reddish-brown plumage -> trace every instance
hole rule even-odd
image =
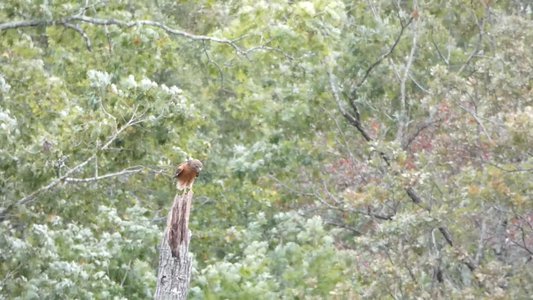
[[[191,190],[193,185],[194,181],[199,174],[203,167],[202,163],[198,160],[194,159],[191,159],[179,165],[174,177],[175,177],[177,181],[176,186],[178,190],[182,190],[187,188]]]

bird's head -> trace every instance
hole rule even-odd
[[[188,164],[196,173],[200,173],[203,167],[203,166],[202,162],[196,159],[190,159],[188,160]]]

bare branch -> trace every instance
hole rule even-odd
[[[441,253],[437,246],[435,231],[435,227],[431,232],[431,243],[436,259],[436,263],[437,263],[434,267],[433,276],[438,282],[442,282],[444,281],[442,272],[441,268],[442,258]]]
[[[353,108],[354,106],[355,116],[347,112],[343,105],[338,92],[337,86],[335,82],[335,78],[331,71],[328,73],[330,86],[336,102],[340,110],[343,115],[348,121],[350,123],[357,128],[357,129],[368,143],[370,141],[373,139],[369,135],[363,128],[360,122],[359,118],[359,114],[357,110],[355,104],[351,103]]]
[[[528,248],[528,244],[526,238],[526,233],[523,226],[522,225],[518,225],[520,226],[517,226],[520,231],[520,236],[522,244],[521,244],[517,242],[512,239],[511,240],[513,243],[523,249],[531,255],[533,255],[533,251],[532,250]],[[519,217],[524,220],[526,220],[522,217]],[[525,221],[530,225],[529,222]]]
[[[331,69],[328,71],[330,87],[331,87],[335,100],[341,112],[348,122],[354,126],[360,133],[367,142],[369,142],[373,140],[363,127],[360,121],[360,116],[358,108],[355,102],[357,98],[357,91],[360,87],[367,79],[374,68],[377,66],[394,51],[400,40],[406,28],[410,25],[414,18],[411,16],[407,23],[404,23],[400,21],[401,29],[393,44],[386,53],[382,54],[365,72],[363,78],[352,89],[349,102],[353,110],[353,114],[349,113],[344,107],[340,98],[334,76]],[[382,152],[379,152],[382,158],[388,166],[390,166],[390,162],[386,155]]]
[[[64,182],[73,183],[85,183],[97,181],[114,177],[138,173],[142,171],[144,169],[141,167],[136,167],[134,168],[129,168],[118,172],[110,173],[104,175],[91,177],[81,178],[76,178],[68,177],[64,179]]]
[[[531,255],[533,255],[533,251],[532,251],[529,249],[528,248],[525,244],[521,244],[514,240],[511,240],[512,243],[518,247],[526,251],[527,252]]]
[[[443,227],[439,227],[438,229],[441,233],[450,247],[453,247],[456,251],[460,253],[460,255],[459,260],[468,267],[469,270],[473,272],[477,267],[475,263],[472,260],[467,253],[466,253],[461,249],[456,246],[454,247],[453,241],[449,232],[447,228]]]
[[[399,33],[391,47],[388,50],[388,51],[383,54],[371,65],[367,69],[364,74],[363,78],[359,81],[359,83],[355,85],[355,90],[359,88],[366,81],[373,69],[377,66],[386,58],[393,53],[400,40],[403,35],[405,29],[410,25],[413,20],[413,17],[411,17],[406,24],[401,24],[401,28]]]
[[[133,261],[134,260],[130,259],[123,278],[120,285],[122,288],[128,276],[130,268],[131,268],[131,264]]]
[[[20,21],[1,23],[0,26],[0,31],[19,28],[28,27],[49,26],[53,26],[58,25],[63,23],[61,21],[47,20],[31,20],[29,21]]]
[[[368,141],[372,140],[370,138],[362,128],[360,122],[360,116],[358,108],[356,104],[357,94],[358,90],[366,81],[373,69],[378,66],[381,62],[391,54],[392,54],[399,42],[405,30],[415,18],[411,17],[405,25],[400,18],[400,22],[401,28],[400,32],[395,40],[393,44],[388,51],[383,54],[371,65],[367,69],[364,74],[363,78],[356,84],[352,88],[349,99],[349,102],[354,112],[353,116],[348,115],[344,113],[343,114],[352,125],[354,125],[365,138]],[[331,84],[331,73],[330,71],[330,86]],[[388,165],[388,160],[384,158],[387,163]],[[338,100],[337,103],[341,103]],[[339,98],[338,96],[335,98]]]
[[[66,23],[66,22],[62,25],[73,30],[77,32],[81,35],[85,42],[87,47],[88,51],[92,51],[92,44],[90,39],[86,33],[79,25],[75,25],[70,23]]]
[[[418,39],[418,23],[419,22],[415,21],[413,27],[414,27],[413,34],[413,38],[411,50],[404,68],[404,73],[400,81],[400,105],[401,109],[400,114],[398,120],[398,128],[396,136],[396,139],[400,141],[402,145],[406,143],[404,141],[407,128],[407,124],[409,123],[408,114],[409,105],[406,94],[406,85],[410,72],[411,67],[413,63],[417,47]]]
[[[319,195],[316,192],[315,194],[315,198],[319,200],[318,201],[327,207],[333,210],[336,210],[343,211],[345,210],[341,207],[336,206],[331,204],[324,199]]]
[[[444,61],[446,65],[449,65],[449,61],[448,59],[444,57],[439,48],[433,37],[433,30],[432,28],[430,38],[431,36],[431,41],[437,52],[440,58]]]
[[[39,27],[58,26],[62,26],[73,30],[80,34],[84,40],[86,44],[88,50],[91,51],[92,49],[92,44],[88,36],[84,30],[77,25],[71,23],[67,20],[32,20],[28,21],[23,21],[0,23],[0,31],[19,28],[28,27]]]
[[[492,144],[494,144],[494,142],[490,136],[487,130],[483,124],[480,119],[475,112],[459,104],[457,105],[463,110],[467,112],[474,118],[476,122],[482,130],[485,135]]]
[[[343,223],[339,223],[334,221],[328,220],[324,220],[325,224],[341,228],[347,230],[358,236],[362,235],[362,233],[356,229],[349,226]]]
[[[413,40],[411,50],[406,63],[403,76],[401,80],[400,86],[400,90],[401,104],[403,112],[401,113],[406,113],[407,106],[408,106],[406,94],[406,85],[408,77],[409,76],[411,67],[413,63],[417,47],[418,39],[418,22],[414,22],[413,28],[414,26]]]
[[[19,21],[0,23],[0,31],[28,27],[38,27],[42,26],[46,27],[53,26],[64,26],[77,31],[82,35],[89,47],[91,42],[87,43],[88,39],[87,35],[80,29],[75,26],[72,22],[78,22],[102,26],[109,26],[113,25],[123,28],[129,28],[139,26],[143,26],[156,27],[164,30],[167,34],[181,37],[196,41],[206,41],[229,45],[239,53],[244,53],[236,43],[236,40],[232,40],[202,35],[196,35],[180,30],[172,28],[162,23],[149,20],[143,20],[131,21],[129,22],[111,18],[112,19],[105,19],[89,17],[79,13],[78,14],[58,20],[39,20]]]
[[[484,246],[485,237],[486,233],[486,218],[484,217],[482,217],[481,225],[481,229],[480,234],[478,241],[478,245],[476,253],[474,260],[477,266],[480,262],[482,257]]]
[[[224,83],[224,76],[223,71],[219,64],[210,57],[212,56],[210,56],[204,41],[203,43],[202,41],[203,46],[203,50],[208,60],[208,62],[212,63],[218,70],[219,74],[220,82],[221,89],[223,87]]]
[[[363,136],[367,142],[373,141],[370,137],[362,127],[360,121],[355,118],[354,116],[347,112],[342,104],[335,82],[333,74],[332,75],[331,71],[328,72],[330,84],[335,100],[341,112],[350,123],[357,128],[357,129]],[[404,190],[413,203],[420,205],[422,204],[422,200],[416,192],[413,187],[408,187]],[[449,246],[455,248],[454,245],[453,240],[450,233],[446,227],[439,227],[438,229],[442,234]],[[476,270],[476,265],[468,255],[464,253],[464,257],[461,261],[472,271]],[[390,161],[384,152],[379,152],[380,156],[386,163],[390,168]],[[431,208],[425,208],[429,211]],[[391,218],[387,218],[388,220],[392,219],[392,215]]]
[[[439,122],[441,120],[433,120],[431,115],[429,118],[422,122],[418,124],[412,133],[404,140],[406,140],[404,144],[402,144],[402,149],[407,149],[418,136],[426,129]]]
[[[230,46],[235,49],[239,53],[244,53],[237,45],[235,41],[226,39],[213,37],[202,35],[197,35],[193,34],[183,31],[172,28],[162,23],[149,20],[143,20],[133,21],[127,22],[115,19],[106,19],[94,18],[81,15],[77,16],[73,16],[68,20],[78,21],[91,24],[98,25],[114,25],[120,27],[127,28],[139,26],[147,26],[160,28],[170,35],[174,35],[183,37],[191,40],[200,41],[208,41],[217,43],[226,44]]]
[[[412,187],[410,187],[406,189],[406,192],[409,197],[413,202],[413,203],[417,204],[421,204],[422,203],[421,199],[416,193]],[[451,245],[451,242],[450,243]]]

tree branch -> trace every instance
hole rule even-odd
[[[77,25],[72,24],[67,20],[31,20],[29,21],[21,21],[1,23],[0,26],[0,31],[28,27],[41,27],[58,26],[62,26],[73,30],[80,34],[84,40],[86,44],[87,49],[92,52],[92,44],[86,32]]]
[[[85,42],[87,47],[88,51],[92,51],[92,44],[90,39],[86,33],[79,25],[75,25],[70,23],[66,23],[66,22],[62,25],[73,30],[77,32],[81,35]]]
[[[435,41],[433,37],[433,29],[431,29],[431,36],[430,34],[431,41],[437,52],[437,53],[442,60],[443,60],[446,65],[449,65],[449,61],[448,59],[444,57],[439,48],[439,47]]]
[[[347,225],[343,223],[339,223],[334,221],[326,220],[325,219],[325,224],[341,228],[347,230],[351,232],[356,236],[361,236],[362,234],[362,232],[358,231],[358,230]]]
[[[340,110],[343,115],[348,121],[351,124],[356,128],[367,142],[373,141],[369,134],[365,131],[360,122],[359,113],[354,103],[352,103],[352,108],[354,109],[355,115],[348,113],[344,107],[340,98],[338,90],[336,85],[334,76],[331,71],[328,71],[330,87],[334,96],[334,98]]]
[[[413,27],[414,27],[413,34],[413,38],[411,50],[406,63],[404,73],[400,81],[400,103],[401,111],[398,120],[398,128],[396,136],[396,139],[400,141],[400,144],[405,144],[405,136],[407,128],[409,121],[408,117],[409,117],[408,111],[409,109],[409,102],[407,99],[406,90],[406,86],[412,64],[413,64],[418,43],[418,22],[415,21]],[[416,1],[415,4],[416,7]]]
[[[479,126],[489,141],[493,144],[494,144],[494,142],[491,137],[487,130],[483,124],[481,120],[475,112],[467,108],[460,104],[457,105],[463,110],[471,115]]]
[[[160,28],[170,35],[174,35],[183,37],[191,40],[200,41],[207,41],[230,45],[232,47],[238,52],[240,53],[244,52],[235,44],[235,41],[226,39],[213,37],[202,35],[197,35],[176,29],[170,27],[162,23],[149,20],[142,20],[132,21],[128,22],[115,19],[106,19],[94,18],[81,15],[77,15],[79,16],[74,16],[69,19],[70,20],[97,25],[114,25],[120,27],[127,28],[139,26],[147,26]]]
[[[124,21],[116,19],[105,19],[89,17],[81,14],[77,14],[63,19],[55,20],[39,20],[19,21],[0,23],[0,31],[28,27],[37,27],[42,26],[46,27],[53,26],[63,26],[77,31],[84,39],[90,50],[91,44],[86,33],[71,22],[77,22],[101,26],[109,26],[113,25],[123,28],[129,28],[139,26],[146,26],[159,28],[165,31],[167,34],[181,37],[196,41],[206,41],[229,45],[239,53],[245,53],[236,43],[236,40],[232,40],[202,35],[196,35],[180,30],[172,28],[162,23],[150,20]]]
[[[355,101],[357,98],[357,91],[365,82],[371,73],[373,69],[377,66],[395,50],[406,28],[410,25],[414,18],[412,15],[406,24],[400,21],[401,29],[393,44],[386,53],[382,54],[374,63],[367,68],[362,79],[352,89],[349,101],[353,111],[353,115],[346,110],[342,104],[332,70],[328,70],[329,82],[336,102],[341,112],[348,122],[354,126],[368,143],[373,140],[363,127],[360,121],[360,114]],[[383,152],[379,152],[382,159],[386,162],[387,166],[390,166],[390,162],[387,156]]]
[[[118,172],[110,173],[104,175],[91,177],[83,178],[76,178],[68,177],[64,179],[64,182],[71,183],[84,183],[93,182],[109,178],[115,177],[132,174],[138,173],[142,171],[144,169],[141,167],[135,167],[133,168],[129,168]]]
[[[484,246],[485,242],[486,228],[486,218],[487,217],[483,216],[481,222],[480,236],[479,236],[477,249],[476,254],[474,258],[476,265],[480,265],[479,264],[483,255]]]
[[[469,56],[465,62],[460,68],[457,73],[457,74],[461,74],[464,70],[469,64],[477,53],[479,52],[481,43],[483,38],[483,27],[485,23],[485,17],[484,19],[483,17],[481,21],[478,21],[476,16],[474,12],[474,16],[476,19],[476,23],[479,29],[479,32],[478,39],[474,48],[474,49]]]
[[[441,119],[433,120],[432,116],[429,117],[429,118],[422,122],[418,124],[414,130],[414,132],[409,135],[406,139],[405,144],[402,144],[402,149],[407,149],[412,143],[420,134],[421,132],[430,127],[434,124],[439,122],[440,120]]]
[[[61,176],[53,180],[46,185],[36,190],[0,211],[0,222],[3,222],[6,218],[7,214],[16,206],[20,206],[29,203],[35,199],[37,195],[50,190],[59,184],[65,181],[71,175],[84,167],[96,158],[97,154],[94,154],[76,166],[72,168],[65,173]],[[125,125],[118,129],[98,151],[103,151],[107,149],[116,139],[123,131],[129,127],[144,121],[140,119],[135,119],[136,115],[135,111],[131,118]]]
[[[328,70],[329,82],[333,95],[339,109],[347,121],[355,127],[367,142],[374,141],[363,128],[359,118],[359,115],[355,101],[357,90],[366,80],[370,74],[373,68],[380,64],[383,60],[385,58],[392,53],[395,47],[397,46],[406,26],[407,26],[412,22],[413,18],[412,16],[406,25],[403,25],[399,35],[392,46],[387,53],[383,54],[376,62],[369,67],[365,73],[365,75],[358,85],[356,85],[351,94],[352,99],[349,102],[356,115],[353,115],[348,112],[343,105],[336,85],[334,76],[331,69]],[[412,200],[412,202],[418,205],[422,204],[422,200],[412,186],[405,188],[406,195]],[[450,247],[456,248],[454,245],[451,235],[446,227],[438,227],[439,230]],[[476,265],[468,255],[464,254],[461,260],[472,272],[476,269]],[[379,152],[380,156],[390,168],[390,161],[384,152]],[[422,126],[417,132],[417,134],[426,126]],[[406,70],[406,74],[408,74],[408,70]],[[413,138],[409,139],[412,141]]]
[[[400,32],[396,38],[394,42],[387,52],[386,52],[379,57],[373,64],[369,66],[365,72],[363,77],[358,84],[355,85],[355,90],[362,86],[369,76],[373,69],[379,65],[383,60],[393,53],[400,40],[403,35],[405,29],[410,25],[413,20],[412,16],[405,25],[401,22],[401,27]]]
[[[0,31],[19,28],[28,27],[49,26],[53,26],[60,25],[62,21],[50,20],[32,20],[28,21],[16,21],[12,22],[0,23]]]

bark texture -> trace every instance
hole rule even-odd
[[[176,195],[172,208],[169,213],[166,230],[160,246],[160,255],[158,271],[158,276],[156,292],[153,299],[187,299],[188,292],[192,271],[192,256],[188,252],[188,248],[191,234],[188,228],[188,222],[193,193],[189,192],[182,195]]]

